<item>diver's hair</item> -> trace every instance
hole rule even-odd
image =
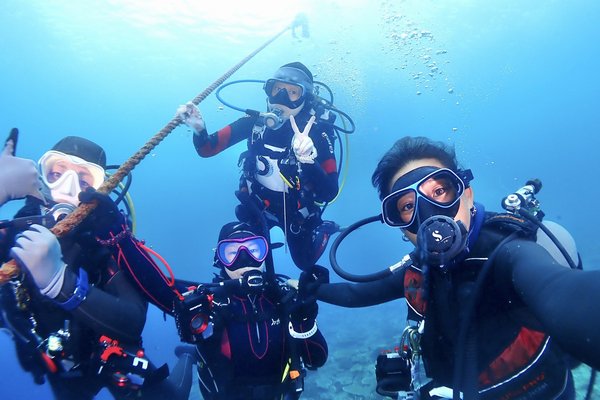
[[[394,144],[384,155],[379,162],[372,176],[372,184],[378,191],[379,196],[382,201],[389,193],[390,181],[399,169],[403,167],[411,161],[428,158],[432,158],[437,160],[445,167],[457,173],[458,167],[454,147],[438,141],[434,141],[425,137],[413,137],[407,136],[398,140]]]

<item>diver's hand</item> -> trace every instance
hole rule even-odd
[[[309,270],[303,271],[300,276],[299,281],[288,281],[288,285],[292,286],[296,283],[297,293],[296,299],[291,308],[290,319],[294,325],[307,323],[315,320],[318,313],[317,296],[316,296],[318,288],[323,284],[329,283],[329,270],[319,265],[315,265]]]
[[[13,140],[8,140],[0,156],[0,206],[10,200],[19,199],[23,198],[28,195],[35,197],[41,200],[45,199],[39,189],[40,189],[40,182],[38,172],[35,163],[31,160],[21,158],[13,156]]]
[[[314,160],[317,156],[317,151],[312,140],[309,136],[309,132],[313,125],[316,118],[312,116],[302,132],[299,129],[293,115],[291,115],[290,118],[292,128],[294,132],[294,136],[292,140],[292,147],[296,157],[300,163],[313,164]]]
[[[15,258],[29,273],[42,294],[51,298],[55,298],[59,294],[63,284],[66,265],[62,259],[62,254],[59,242],[54,234],[46,228],[40,225],[34,224],[29,229],[18,235],[14,246],[11,250],[11,257]]]
[[[176,117],[182,122],[194,130],[196,134],[200,134],[201,132],[205,130],[205,124],[201,114],[197,106],[192,103],[193,102],[189,102],[184,105],[179,106],[176,112]]]
[[[79,193],[79,200],[83,203],[90,203],[97,202],[97,206],[93,209],[80,225],[82,230],[88,230],[92,232],[101,239],[106,239],[111,233],[116,235],[124,230],[126,226],[125,218],[118,208],[114,201],[107,195],[97,191],[93,188],[89,188]]]
[[[320,285],[329,283],[329,270],[326,268],[315,264],[311,269],[302,272],[300,276],[299,280],[291,279],[287,280],[286,284],[298,292],[297,298],[301,301],[314,301],[316,298],[316,293]]]
[[[292,306],[292,310],[290,313],[290,318],[291,322],[295,325],[301,324],[303,325],[315,320],[317,316],[318,312],[318,305],[315,299],[311,301],[298,301]]]

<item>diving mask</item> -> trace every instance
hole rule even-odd
[[[268,253],[268,244],[266,239],[261,236],[249,236],[251,237],[228,239],[221,240],[217,245],[216,253],[219,260],[224,266],[231,270],[247,267],[259,267],[266,258]]]
[[[50,150],[43,155],[38,162],[41,177],[44,184],[50,189],[53,200],[59,202],[65,202],[76,205],[79,203],[77,196],[81,191],[91,187],[97,190],[104,181],[105,173],[104,169],[98,165],[84,160],[78,157],[53,150]]]
[[[307,93],[306,87],[299,83],[292,83],[277,79],[268,79],[264,86],[264,90],[267,95],[270,104],[277,104],[285,106],[291,109],[299,108],[304,103]]]
[[[382,200],[382,213],[384,222],[390,226],[405,229],[412,233],[416,234],[421,223],[431,216],[441,215],[454,218],[458,212],[460,204],[460,198],[473,177],[470,170],[460,171],[461,177],[448,168],[442,168],[425,166],[413,170],[399,178],[393,186],[390,194]]]

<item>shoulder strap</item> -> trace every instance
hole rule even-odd
[[[527,237],[535,238],[535,234],[537,230],[537,226],[523,218],[511,213],[486,213],[486,219],[484,222],[484,226],[495,228],[508,234],[514,232],[519,232],[522,236]]]

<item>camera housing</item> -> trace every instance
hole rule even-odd
[[[185,342],[194,344],[203,339],[206,339],[212,335],[214,326],[212,308],[213,310],[213,294],[208,292],[205,288],[199,287],[183,294],[184,299],[180,301],[176,301],[174,307],[176,324],[180,338]]]

